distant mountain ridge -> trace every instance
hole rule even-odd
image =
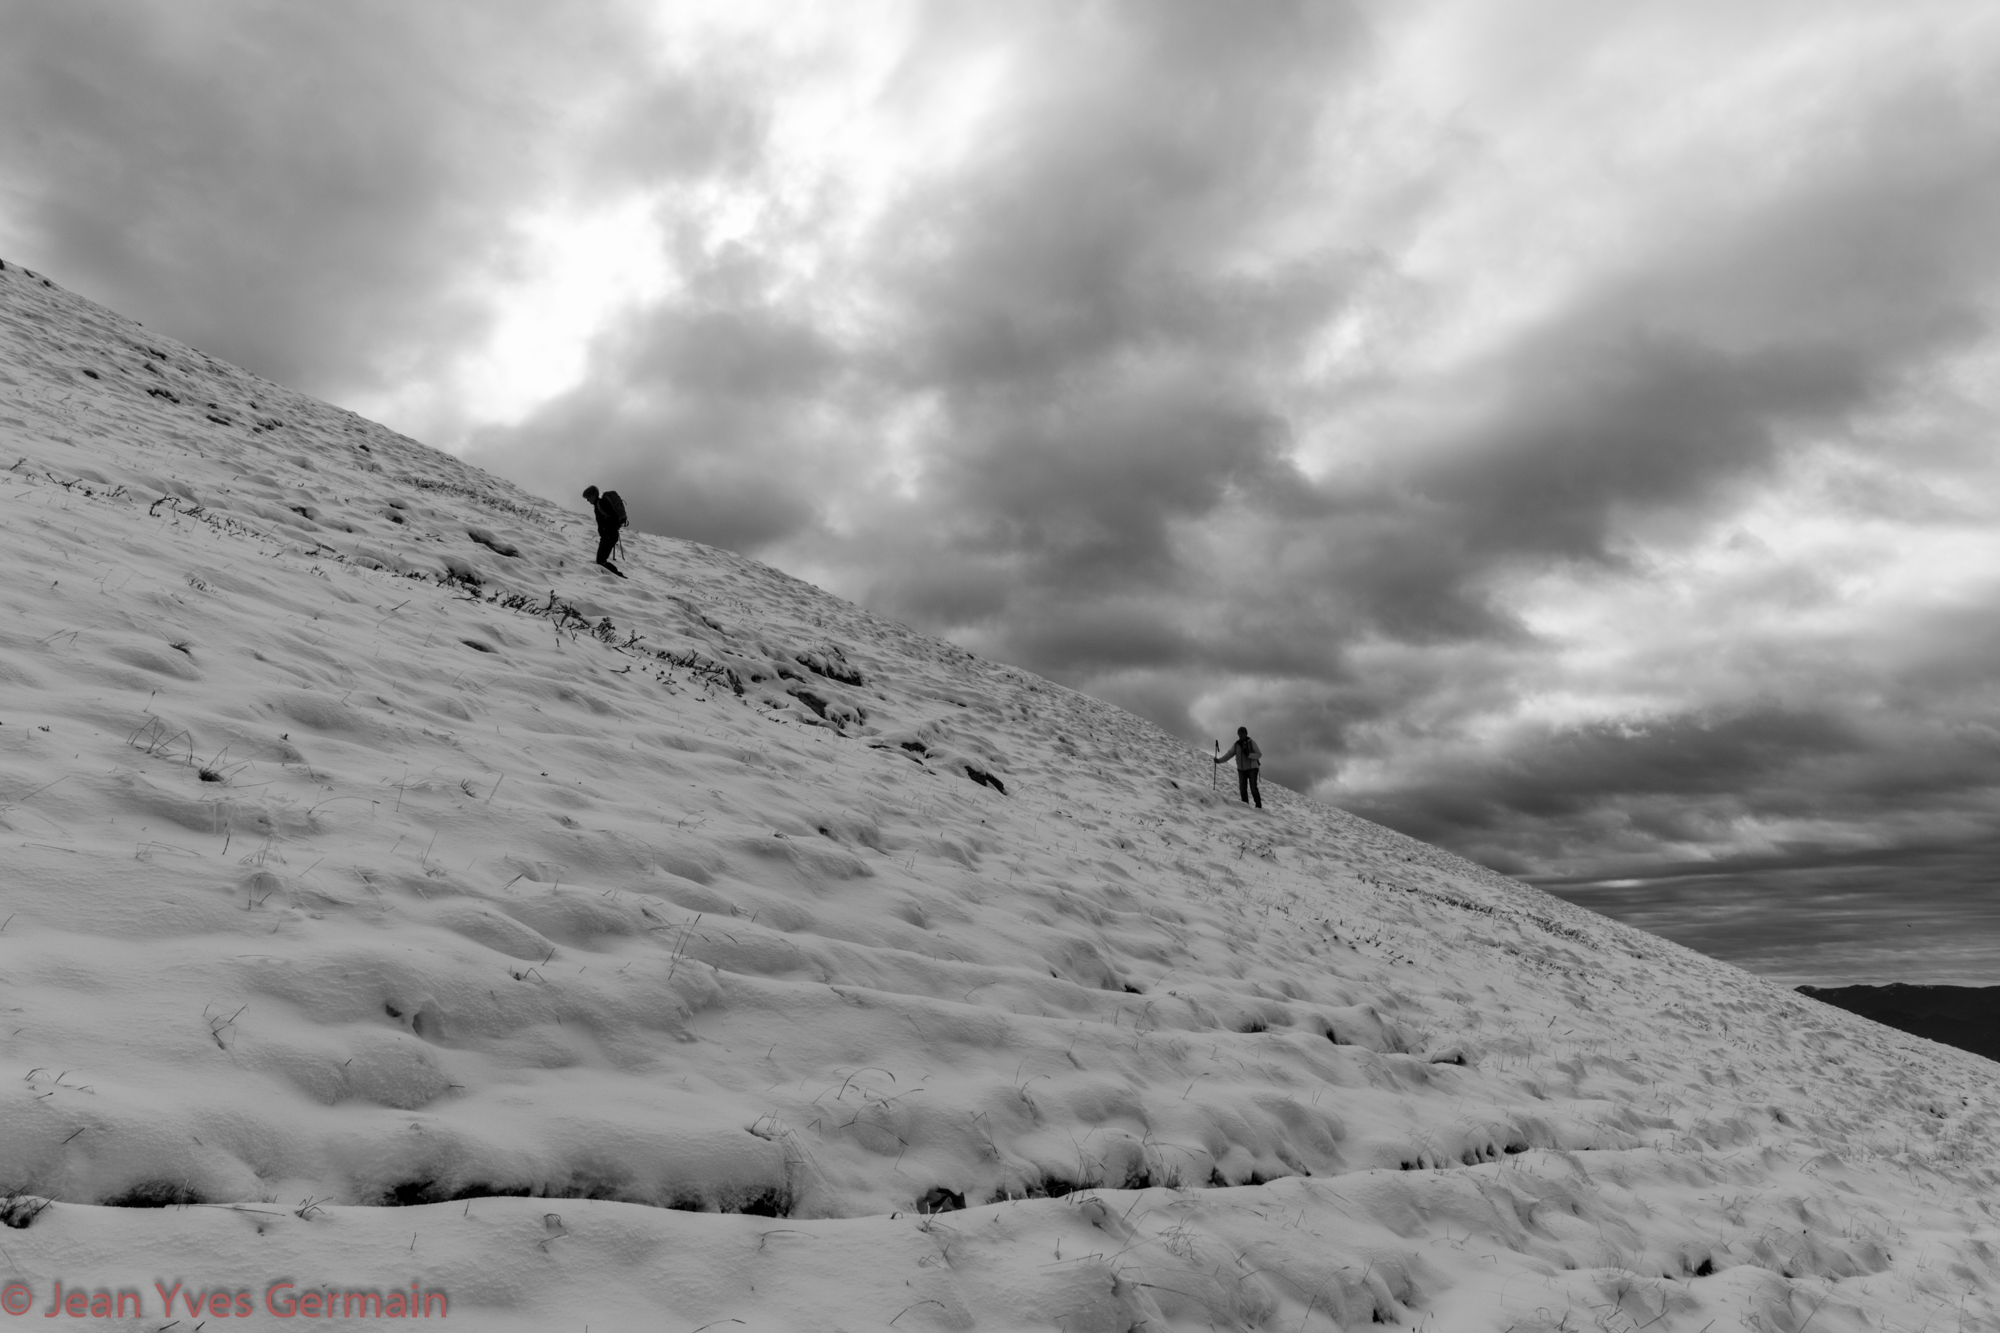
[[[1825,988],[1798,986],[1799,993],[1896,1029],[2000,1062],[2000,986],[1977,987],[1896,983]]]

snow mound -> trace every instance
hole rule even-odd
[[[10,264],[0,274],[0,825],[1,1278],[33,1294],[138,1292],[145,1325],[266,1308],[267,1291],[440,1292],[477,1329],[1275,1329],[1997,1329],[1993,1064],[1869,1024],[1274,787],[1257,813],[1218,789],[1210,760],[1121,711],[888,622],[754,561],[686,542],[628,533],[622,582],[590,566],[590,524],[452,458],[161,338]]]

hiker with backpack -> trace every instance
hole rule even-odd
[[[1237,766],[1240,799],[1246,803],[1254,800],[1256,808],[1261,809],[1262,805],[1258,779],[1261,762],[1261,751],[1249,734],[1246,727],[1239,727],[1236,741],[1229,751],[1218,753],[1214,761],[1217,765],[1233,757]]]
[[[602,492],[594,485],[586,488],[581,494],[592,506],[597,524],[599,543],[594,562],[622,578],[626,576],[610,561],[610,556],[619,543],[621,530],[627,523],[627,514],[621,498],[615,490]]]

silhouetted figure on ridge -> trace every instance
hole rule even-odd
[[[610,556],[619,543],[621,530],[627,523],[626,511],[621,498],[615,490],[602,492],[594,485],[586,488],[581,495],[592,504],[598,529],[599,541],[595,562],[620,577],[627,577],[610,561]]]
[[[1219,753],[1214,760],[1217,765],[1233,757],[1237,766],[1240,799],[1245,802],[1254,801],[1256,808],[1262,809],[1259,775],[1261,763],[1261,750],[1250,737],[1246,727],[1239,727],[1236,741],[1229,751]]]

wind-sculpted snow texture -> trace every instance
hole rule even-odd
[[[272,1281],[448,1291],[453,1320],[476,1329],[1186,1329],[1673,1330],[1995,1330],[1995,1065],[1833,1010],[1277,788],[1258,814],[1217,789],[1210,760],[1121,711],[890,623],[753,561],[685,542],[629,533],[623,583],[589,566],[590,523],[390,431],[212,361],[10,266],[0,273],[0,602],[0,1192],[0,1278],[143,1289],[156,1328],[155,1280],[260,1293]]]

